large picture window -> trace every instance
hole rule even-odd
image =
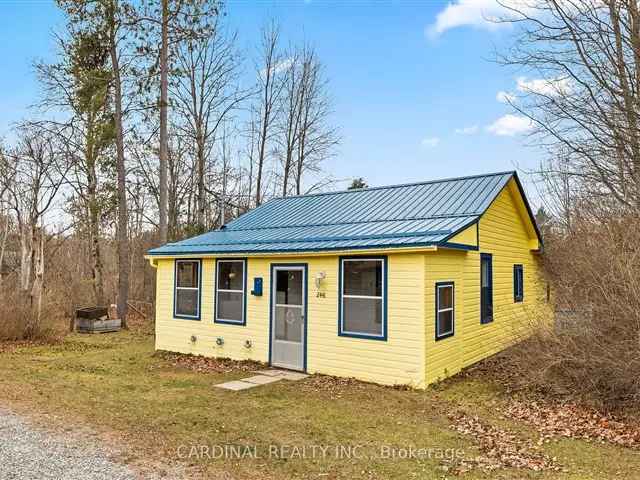
[[[454,335],[455,310],[454,287],[454,282],[440,282],[436,284],[436,308],[435,313],[436,317],[435,336],[435,340],[440,340]]]
[[[386,258],[340,258],[340,300],[339,335],[376,339],[386,339],[386,277],[387,273]]]
[[[243,325],[246,323],[245,315],[246,275],[246,260],[242,259],[218,260],[216,263],[216,288],[215,311],[215,323],[227,323]]]
[[[523,302],[524,294],[524,288],[523,265],[521,264],[515,264],[513,267],[513,274],[514,296],[514,302],[518,303]]]
[[[175,260],[175,280],[174,303],[174,317],[187,319],[200,320],[200,286],[201,264],[201,260]]]
[[[481,285],[481,323],[489,323],[493,321],[493,283],[492,260],[492,254],[481,253],[481,277],[480,281]]]

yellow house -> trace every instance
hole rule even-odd
[[[273,199],[215,231],[148,251],[148,259],[157,268],[156,349],[241,360],[249,359],[292,370],[355,378],[390,385],[399,384],[422,388],[505,348],[522,334],[529,318],[547,311],[547,294],[540,267],[541,237],[515,171],[486,175]]]

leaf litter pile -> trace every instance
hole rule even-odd
[[[183,354],[164,351],[158,351],[153,355],[167,362],[174,367],[185,368],[192,371],[203,373],[220,373],[243,372],[250,372],[265,368],[264,364],[254,361],[238,361],[225,358],[214,358],[197,355]]]
[[[452,473],[459,474],[475,469],[480,469],[488,471],[505,468],[527,469],[535,471],[551,470],[556,471],[562,470],[562,466],[557,462],[556,458],[551,458],[542,451],[541,446],[530,439],[524,439],[506,430],[486,423],[475,416],[468,415],[463,412],[458,412],[447,415],[454,430],[461,434],[473,437],[479,447],[481,454],[474,458],[468,458],[458,459],[452,469]]]
[[[541,443],[559,437],[578,439],[603,443],[609,443],[620,446],[636,449],[640,448],[640,425],[627,423],[611,415],[607,415],[597,410],[570,403],[561,404],[541,402],[525,402],[513,400],[501,411],[505,417],[524,422],[535,429],[541,434]]]

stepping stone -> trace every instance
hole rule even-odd
[[[252,388],[259,385],[256,383],[251,383],[243,381],[231,381],[225,383],[214,385],[216,387],[234,391],[238,391],[247,389]]]
[[[272,383],[281,380],[282,377],[278,376],[256,375],[248,378],[244,378],[240,381],[251,383],[258,385],[262,385]]]

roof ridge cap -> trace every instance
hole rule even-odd
[[[450,177],[446,178],[422,181],[370,187],[354,189],[349,189],[325,192],[312,193],[308,194],[293,195],[284,197],[273,197],[268,201],[279,201],[297,198],[304,198],[322,196],[373,191],[387,189],[392,189],[405,187],[440,183],[478,178],[489,177],[504,175],[513,175],[517,172],[514,170],[509,170],[507,171],[495,172],[491,173],[470,175],[458,177]]]

